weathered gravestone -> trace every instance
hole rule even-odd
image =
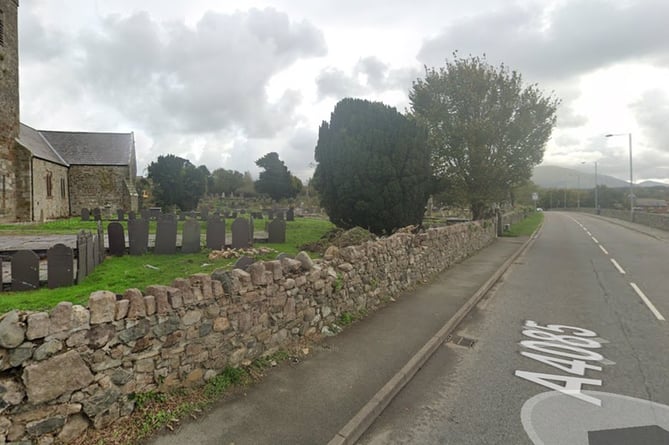
[[[233,249],[246,248],[250,247],[252,244],[249,238],[250,229],[248,220],[244,218],[237,218],[232,222],[231,226],[232,238],[231,245]]]
[[[39,287],[39,257],[33,251],[27,250],[21,250],[14,253],[11,259],[12,291],[22,291],[38,289]]]
[[[81,220],[84,221],[90,221],[90,212],[88,208],[82,208],[81,213]]]
[[[241,256],[236,262],[233,268],[234,269],[239,269],[246,270],[249,266],[255,262],[255,260],[247,256]]]
[[[97,207],[93,209],[93,216],[95,221],[101,221],[102,218],[101,213],[101,209]]]
[[[182,242],[181,253],[196,253],[200,251],[200,236],[201,238],[200,229],[200,225],[198,221],[194,219],[190,219],[184,223],[182,238]]]
[[[136,212],[134,211],[130,211],[128,214],[128,219],[129,221],[134,220],[136,220]]]
[[[88,244],[91,242],[90,237],[91,237],[89,232],[80,231],[77,237],[77,281],[80,282],[89,274],[87,258]]]
[[[150,209],[149,207],[149,212],[150,218],[156,220],[160,219],[160,218],[162,211],[161,207],[151,207]]]
[[[203,208],[200,212],[200,218],[202,221],[206,221],[207,220],[209,215],[209,211],[207,208]]]
[[[97,259],[99,248],[98,238],[96,234],[92,234],[91,241],[87,245],[86,257],[88,273],[92,273],[97,265],[98,264]]]
[[[108,224],[107,233],[108,231],[108,237],[109,251],[110,255],[117,256],[123,256],[125,252],[125,238],[124,229],[122,224],[118,222],[113,222]]]
[[[144,208],[140,210],[141,219],[148,220],[150,219],[150,213],[149,209]]]
[[[101,222],[97,222],[97,243],[95,251],[95,266],[99,265],[104,261],[105,257],[105,240],[103,227]]]
[[[123,209],[117,209],[117,220],[120,221],[124,221],[125,217],[125,213]]]
[[[74,284],[73,269],[73,252],[71,248],[61,243],[59,243],[48,249],[47,254],[48,269],[47,270],[47,278],[48,288],[52,289],[60,287],[70,286]]]
[[[285,243],[286,235],[286,223],[283,219],[276,218],[268,224],[267,228],[268,234],[268,243]]]
[[[184,212],[180,212],[178,216],[178,220],[181,221],[185,221],[186,219],[186,214]]]
[[[159,220],[157,224],[154,254],[172,254],[176,253],[177,227],[177,221]]]
[[[272,210],[270,210],[266,213],[268,214],[268,218],[269,220],[273,220],[275,215],[274,216],[275,212]]]
[[[287,210],[286,215],[286,220],[289,221],[294,221],[294,209],[295,208],[291,207]]]
[[[221,250],[225,248],[225,229],[226,231],[225,221],[219,220],[221,219],[214,216],[210,217],[207,223],[206,234],[206,245],[208,249],[217,250]]]
[[[149,232],[149,221],[145,219],[138,219],[134,220],[129,220],[128,223],[129,251],[130,255],[142,255],[148,252]]]

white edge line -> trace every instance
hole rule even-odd
[[[599,247],[603,252],[604,254],[608,255],[609,253],[600,243]]]
[[[591,238],[595,243],[599,244],[599,242],[595,237],[591,237]]]
[[[619,265],[615,259],[611,258],[610,260],[621,274],[626,274],[625,270]]]
[[[659,321],[665,321],[665,319],[662,315],[648,298],[635,283],[631,282],[630,284],[631,286],[655,316]]]

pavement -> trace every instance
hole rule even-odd
[[[307,358],[298,363],[288,361],[269,371],[262,381],[219,403],[199,419],[182,425],[174,431],[153,438],[144,443],[151,445],[194,444],[208,445],[235,444],[353,444],[383,409],[420,368],[487,291],[495,284],[532,239],[527,237],[509,238],[504,237],[462,262],[445,271],[430,282],[402,295],[393,302],[346,328],[339,334],[313,346]]]

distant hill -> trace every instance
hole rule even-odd
[[[594,169],[592,173],[588,173],[573,169],[555,166],[540,165],[534,168],[533,175],[531,179],[537,185],[544,188],[566,188],[575,189],[579,187],[582,189],[590,189],[594,188],[595,180]],[[597,174],[597,183],[612,188],[625,187],[629,187],[629,182],[610,176]]]
[[[669,187],[669,184],[664,183],[655,181],[643,181],[643,182],[636,184],[635,185],[635,186],[642,187]]]

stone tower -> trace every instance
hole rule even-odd
[[[13,221],[17,219],[17,200],[26,179],[24,170],[25,159],[17,159],[18,154],[15,145],[15,141],[19,133],[19,78],[18,55],[18,25],[17,21],[18,5],[18,0],[0,0],[0,221]]]

